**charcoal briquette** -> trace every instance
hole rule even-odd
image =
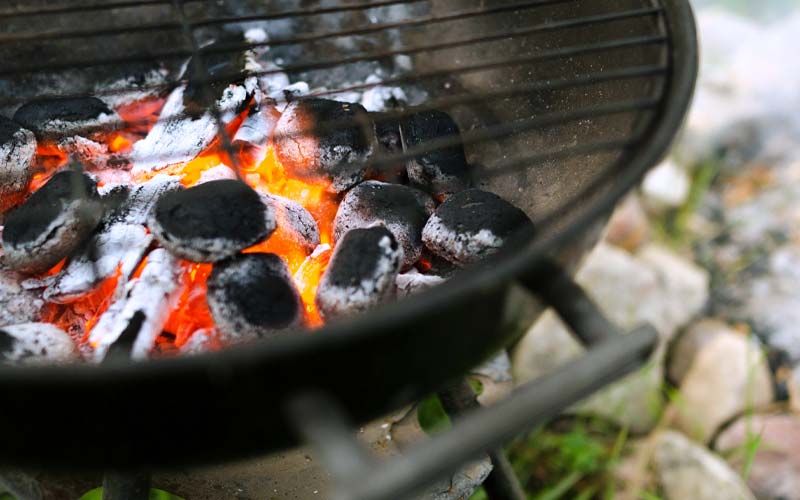
[[[50,323],[25,323],[0,327],[0,363],[25,365],[42,364],[65,363],[77,360],[78,356],[75,343],[67,333]]]
[[[276,228],[275,216],[271,208],[263,203],[258,193],[244,183],[234,180],[219,180],[209,182],[187,189],[167,193],[159,199],[148,219],[148,226],[160,243],[177,256],[193,262],[216,262],[230,257],[268,237]]]
[[[432,147],[432,141],[455,141],[456,143],[418,154],[408,160],[406,167],[409,180],[412,184],[432,194],[441,199],[467,188],[471,180],[471,170],[466,158],[461,140],[461,132],[454,120],[444,111],[430,110],[414,114],[401,122],[401,134],[403,146],[406,151],[418,148]]]
[[[36,153],[37,144],[34,134],[17,123],[0,116],[0,213],[14,205],[22,199],[31,179],[33,174],[32,167],[33,160]]]
[[[362,229],[354,229],[346,233],[337,244],[328,267],[320,280],[315,299],[316,304],[323,318],[327,319],[350,315],[371,309],[393,296],[396,278],[400,269],[403,253],[402,248],[389,230],[381,226]]]
[[[71,171],[63,171],[56,174],[43,186],[29,197],[24,204],[7,214],[3,236],[3,246],[6,264],[13,270],[29,273],[41,273],[47,271],[78,248],[98,224],[103,215],[102,204],[99,200],[95,181],[89,176]]]
[[[239,255],[233,258],[215,264],[208,280],[207,302],[216,326],[223,338],[230,341],[244,340],[271,335],[286,329],[299,327],[303,325],[304,312],[300,298],[287,264],[280,256],[268,253],[253,253]]]
[[[408,269],[419,259],[423,248],[422,237],[422,230],[433,209],[433,200],[426,194],[408,186],[371,181],[366,181],[350,190],[341,203],[334,221],[334,240],[338,242],[350,229],[365,228],[375,225],[382,225],[390,230],[403,249],[403,268]]]
[[[55,141],[59,139],[77,135],[91,138],[99,134],[102,135],[112,131],[120,125],[118,116],[101,100],[95,97],[87,96],[83,97],[37,99],[29,102],[20,107],[14,115],[14,121],[33,132],[39,140]]]
[[[425,225],[422,235],[424,243],[432,253],[459,266],[464,266],[481,260],[497,252],[513,234],[533,230],[533,224],[525,212],[492,193],[476,189],[470,189],[453,195],[441,204]]]
[[[292,175],[308,180],[326,182],[330,192],[340,193],[363,180],[369,159],[372,155],[375,138],[374,126],[362,105],[322,99],[310,98],[292,102],[283,113],[274,130],[273,142],[277,157]]]

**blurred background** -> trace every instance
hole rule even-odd
[[[693,107],[673,151],[616,210],[603,240],[584,263],[577,277],[608,315],[627,329],[648,320],[661,334],[661,346],[644,369],[589,399],[552,424],[519,438],[509,449],[512,462],[532,499],[714,500],[727,499],[800,500],[800,128],[800,1],[694,0],[701,46],[701,69]],[[512,355],[517,383],[539,377],[582,351],[551,312],[531,329]]]

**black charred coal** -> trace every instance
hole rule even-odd
[[[15,122],[0,116],[0,214],[21,201],[33,175],[32,166],[36,151],[37,143],[34,134]]]
[[[29,273],[42,273],[51,268],[62,259],[73,253],[92,232],[103,216],[102,204],[99,200],[95,181],[87,175],[72,171],[62,171],[53,176],[48,182],[26,200],[24,204],[9,213],[6,218],[3,234],[3,246],[6,264],[13,270]]]
[[[426,224],[422,237],[425,244],[432,253],[457,265],[464,266],[478,261],[497,252],[506,242],[508,238],[516,233],[533,230],[533,224],[525,212],[492,193],[476,189],[470,189],[450,196],[436,211]]]
[[[422,153],[409,160],[406,164],[409,182],[442,199],[467,188],[471,181],[471,170],[466,158],[463,147],[460,141],[461,135],[459,127],[446,112],[431,110],[414,114],[401,122],[401,133],[404,150],[424,147],[432,141],[458,140],[457,144],[440,148],[433,151]]]
[[[97,133],[107,133],[114,130],[118,124],[115,119],[116,115],[104,102],[96,97],[85,97],[40,99],[29,102],[18,109],[14,116],[14,121],[33,132],[39,140],[47,140],[52,141],[76,135],[91,137]]]
[[[158,241],[171,252],[179,257],[194,262],[215,262],[228,258],[265,239],[276,229],[275,218],[271,208],[263,203],[258,193],[242,182],[235,180],[219,180],[209,182],[184,190],[167,193],[158,200],[148,219],[148,226]]]
[[[374,126],[362,105],[322,99],[303,99],[291,103],[283,113],[274,130],[273,142],[278,159],[292,174],[308,180],[321,180],[330,183],[328,190],[339,194],[364,179],[368,161],[372,155],[374,141]]]
[[[334,240],[338,241],[348,232],[353,229],[382,225],[390,230],[403,249],[403,269],[409,269],[419,258],[423,249],[422,230],[430,214],[430,205],[425,203],[425,198],[430,199],[426,194],[407,186],[371,181],[366,181],[350,190],[341,203],[334,221]]]
[[[270,335],[285,329],[302,326],[304,314],[299,294],[295,286],[288,266],[282,258],[274,254],[262,253],[240,255],[228,260],[215,264],[208,280],[207,302],[216,326],[223,337],[231,341],[242,340]]]
[[[320,280],[315,299],[316,304],[323,318],[327,319],[355,314],[373,308],[392,296],[395,289],[395,281],[401,267],[402,251],[399,244],[390,231],[381,225],[366,229],[354,229],[345,234],[337,244],[328,267]]]

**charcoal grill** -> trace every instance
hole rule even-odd
[[[317,332],[194,357],[121,365],[28,368],[0,367],[0,389],[8,410],[1,413],[0,463],[19,468],[137,471],[194,463],[218,463],[309,442],[334,459],[339,498],[368,499],[406,498],[419,488],[511,438],[517,432],[547,420],[581,398],[636,368],[647,359],[657,337],[647,326],[625,336],[609,323],[557,262],[575,262],[613,206],[665,152],[681,124],[692,93],[697,63],[693,17],[687,0],[618,0],[440,1],[379,0],[368,2],[214,2],[202,0],[12,1],[2,8],[0,108],[8,112],[35,96],[101,94],[93,85],[159,62],[175,66],[193,56],[194,83],[206,90],[224,77],[205,72],[214,56],[246,48],[236,44],[203,49],[201,39],[245,23],[294,22],[305,29],[267,42],[288,61],[284,71],[312,80],[327,72],[344,72],[360,63],[408,55],[415,70],[387,82],[419,86],[430,94],[422,109],[448,109],[459,123],[470,162],[479,166],[478,184],[523,208],[535,221],[536,233],[519,236],[498,255],[428,292],[328,326]],[[500,327],[508,313],[509,296],[524,287],[556,310],[590,351],[581,359],[515,392],[513,397],[489,409],[468,413],[448,432],[389,464],[373,464],[349,437],[347,422],[361,423],[438,390],[493,353],[511,344],[518,333]],[[126,498],[137,489],[136,475],[109,475],[109,497]],[[421,14],[399,19],[388,16],[394,7],[414,5]],[[406,152],[376,158],[376,165],[389,165],[413,154]],[[38,487],[14,476],[10,482],[30,491]],[[343,18],[338,29],[325,28],[330,15]],[[436,142],[423,148],[438,149],[448,142]],[[394,118],[411,110],[398,109]]]

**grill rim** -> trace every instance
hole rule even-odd
[[[234,347],[221,352],[181,358],[154,360],[142,365],[106,366],[68,366],[18,367],[0,366],[0,387],[11,385],[46,392],[68,385],[87,388],[104,386],[124,389],[144,377],[187,377],[203,384],[216,384],[210,377],[224,374],[227,367],[245,369],[284,357],[302,359],[310,353],[334,344],[356,343],[381,333],[382,325],[407,322],[410,317],[425,317],[458,303],[467,303],[487,294],[502,294],[519,276],[536,270],[543,257],[582,233],[597,220],[610,211],[618,200],[639,182],[648,169],[664,156],[680,128],[691,100],[698,69],[697,37],[691,8],[687,0],[653,0],[664,7],[663,18],[671,50],[664,94],[657,109],[660,119],[654,119],[635,150],[622,158],[612,170],[618,174],[610,188],[591,203],[580,206],[573,201],[558,216],[564,230],[522,244],[435,289],[339,323],[327,324],[312,337],[296,336],[258,345]],[[0,422],[11,428],[25,429],[25,412],[54,411],[45,400],[40,408],[18,408],[0,417]],[[168,450],[169,460],[160,457],[143,463],[167,464],[176,460],[193,463],[181,450]],[[222,457],[241,457],[257,452],[239,443],[218,455]],[[73,467],[86,463],[99,463],[100,455],[88,460],[88,454],[63,466]],[[14,461],[16,465],[22,465],[13,454],[16,447],[8,446],[12,453],[0,452],[0,462]],[[414,398],[416,394],[405,394],[386,405],[395,407]],[[586,188],[590,193],[609,186],[607,182],[597,182]],[[34,464],[48,463],[45,456],[34,461],[27,455],[21,459]],[[20,432],[13,440],[26,441],[25,432]],[[96,436],[80,440],[104,441],[106,437]],[[585,199],[586,192],[574,200]],[[110,441],[122,442],[121,436]]]

